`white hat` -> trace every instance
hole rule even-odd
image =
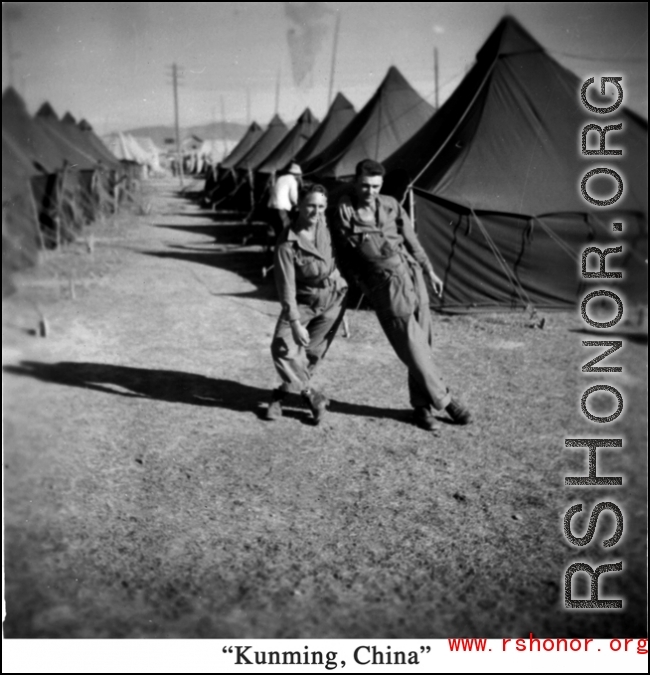
[[[295,162],[292,162],[289,167],[287,172],[293,174],[298,175],[302,175],[302,171],[300,166]]]

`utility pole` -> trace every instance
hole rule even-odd
[[[183,165],[181,149],[179,119],[178,92],[178,83],[179,75],[177,63],[171,65],[172,73],[172,80],[174,101],[175,131],[177,158],[179,173],[179,179],[181,188],[183,188]]]
[[[221,125],[222,147],[222,159],[226,157],[227,153],[227,141],[226,139],[227,135],[226,124],[225,101],[223,93],[220,98],[221,100]]]
[[[279,68],[277,77],[276,86],[275,109],[275,114],[278,114],[279,110],[280,90],[281,72],[281,68]]]
[[[434,70],[435,92],[435,109],[438,110],[439,106],[439,74],[438,55],[438,51],[437,47],[434,47]]]
[[[334,35],[332,57],[330,76],[328,99],[328,103],[327,105],[329,110],[332,101],[334,80],[336,60],[338,40],[339,33],[340,27],[340,13],[337,13]]]

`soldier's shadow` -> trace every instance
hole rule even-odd
[[[33,361],[23,361],[17,366],[7,365],[2,368],[5,373],[30,377],[43,382],[75,387],[129,398],[145,398],[183,404],[209,406],[245,413],[253,413],[263,420],[271,391],[231,380],[210,378],[199,374],[167,370],[156,370],[107,364],[75,362],[44,363]],[[401,421],[408,421],[408,411],[348,403],[332,400],[330,407],[331,413],[394,419]],[[287,400],[282,413],[287,417],[297,419],[306,424],[312,424],[312,416],[299,395],[291,395]]]

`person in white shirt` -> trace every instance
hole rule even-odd
[[[292,162],[284,173],[278,177],[270,190],[270,197],[267,205],[269,210],[269,225],[272,227],[276,240],[284,228],[290,224],[292,220],[291,215],[298,203],[298,194],[301,181],[302,173],[300,166],[296,163]]]

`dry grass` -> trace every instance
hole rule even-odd
[[[578,408],[581,392],[600,378],[579,372],[585,357],[581,320],[566,314],[549,314],[544,329],[530,328],[526,314],[437,318],[437,354],[449,382],[475,412],[476,424],[464,428],[447,425],[437,438],[410,425],[405,371],[392,352],[372,312],[351,312],[352,339],[337,338],[318,379],[333,401],[330,416],[316,428],[299,400],[278,423],[266,423],[258,416],[275,378],[268,350],[277,310],[270,282],[262,279],[263,252],[255,238],[242,248],[231,224],[198,217],[194,206],[173,196],[169,182],[150,186],[150,212],[96,229],[92,254],[82,246],[56,255],[20,280],[20,293],[5,303],[3,335],[5,406],[6,637],[324,637],[561,636],[644,636],[646,627],[646,342],[628,338],[616,359],[625,372],[606,381],[621,384],[626,406],[622,419],[603,430],[586,421]],[[573,560],[588,560],[594,565],[623,559],[624,573],[602,577],[602,595],[625,598],[624,610],[615,612],[566,612],[562,604],[563,572]],[[592,544],[578,552],[562,535],[562,517],[571,504],[583,501],[586,509],[608,498],[625,511],[625,533],[618,547],[607,553],[598,542],[611,534],[611,522],[602,517]],[[622,488],[567,488],[563,476],[586,474],[586,452],[564,450],[564,438],[588,435],[624,436],[625,448],[599,456],[599,473],[625,476]],[[37,304],[51,324],[47,340],[28,334],[38,325]],[[75,300],[65,288],[74,274]],[[585,530],[580,514],[573,531]],[[610,402],[593,400],[604,411]]]

